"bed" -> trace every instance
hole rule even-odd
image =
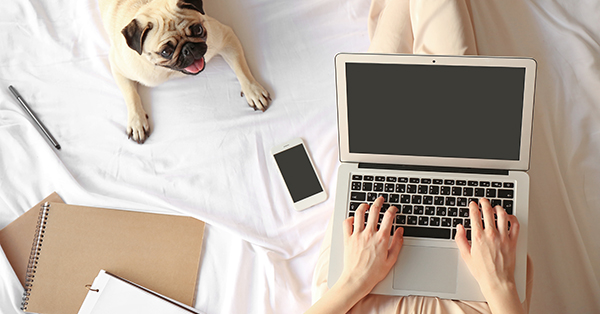
[[[242,42],[250,68],[258,81],[270,91],[274,101],[266,112],[256,112],[243,101],[235,75],[220,56],[212,60],[201,75],[172,80],[154,88],[140,87],[141,98],[150,116],[152,134],[143,146],[127,139],[125,103],[110,73],[108,58],[109,44],[95,0],[3,0],[0,5],[0,229],[55,190],[67,203],[188,214],[207,222],[195,308],[205,313],[301,313],[311,305],[311,283],[314,266],[333,207],[338,160],[333,58],[337,52],[365,52],[369,45],[366,22],[370,0],[311,0],[299,1],[239,0],[205,1],[205,12],[232,27]],[[600,313],[600,304],[600,150],[600,3],[594,0],[520,1],[471,1],[471,11],[480,55],[531,56],[539,62],[531,166],[531,187],[529,253],[535,266],[531,313]],[[269,151],[272,147],[297,136],[305,140],[330,197],[323,203],[299,213],[293,209]],[[0,313],[18,313],[23,288],[0,249]],[[53,149],[9,93],[7,85],[14,85],[61,144],[62,150]]]

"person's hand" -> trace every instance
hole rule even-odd
[[[344,267],[340,279],[357,283],[361,287],[362,293],[367,294],[373,289],[375,285],[385,278],[395,263],[397,259],[403,243],[403,229],[399,228],[392,237],[390,234],[397,209],[394,205],[385,212],[379,231],[377,225],[379,221],[380,211],[384,201],[383,197],[378,197],[370,208],[366,227],[364,221],[365,213],[369,208],[369,204],[361,204],[356,211],[355,216],[344,220]]]
[[[492,207],[487,199],[482,198],[480,202],[482,209],[484,223],[482,226],[481,215],[477,203],[473,202],[469,203],[472,234],[471,245],[467,240],[464,227],[459,224],[455,240],[463,258],[469,269],[477,281],[493,313],[520,313],[522,309],[516,290],[514,276],[517,240],[519,232],[519,224],[515,216],[507,214],[501,206]],[[497,217],[497,225],[496,225],[494,213]]]

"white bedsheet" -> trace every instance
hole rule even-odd
[[[170,81],[154,88],[140,87],[140,93],[151,120],[152,134],[145,144],[139,145],[126,138],[126,107],[108,68],[108,45],[95,0],[4,0],[0,2],[0,220],[1,229],[54,190],[68,203],[74,204],[187,213],[208,222],[195,307],[206,313],[300,313],[310,306],[310,285],[320,243],[333,208],[333,199],[300,213],[293,210],[269,152],[271,147],[295,137],[304,138],[330,195],[334,195],[336,172],[338,162],[333,57],[338,52],[363,52],[369,47],[366,24],[369,0],[241,0],[205,1],[205,12],[233,28],[241,41],[254,76],[273,94],[273,104],[265,113],[253,111],[239,95],[240,87],[233,72],[221,58],[214,58],[201,75]],[[595,227],[600,221],[600,4],[593,0],[579,0],[577,7],[567,0],[508,1],[471,1],[479,54],[533,56],[539,63],[531,169],[530,253],[535,265],[532,313],[600,313],[600,228]],[[0,313],[18,313],[22,289],[4,255],[0,253]],[[9,93],[6,86],[13,84],[62,145],[60,152],[51,147]]]

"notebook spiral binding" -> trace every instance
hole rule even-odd
[[[25,286],[25,290],[23,294],[21,306],[21,310],[26,311],[29,302],[29,298],[31,290],[35,277],[38,262],[43,240],[50,207],[50,203],[46,202],[41,208],[37,224],[34,238],[26,272]]]

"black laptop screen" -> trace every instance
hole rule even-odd
[[[525,68],[462,66],[346,63],[349,146],[350,153],[386,154],[394,155],[513,160],[519,160],[524,90]]]

